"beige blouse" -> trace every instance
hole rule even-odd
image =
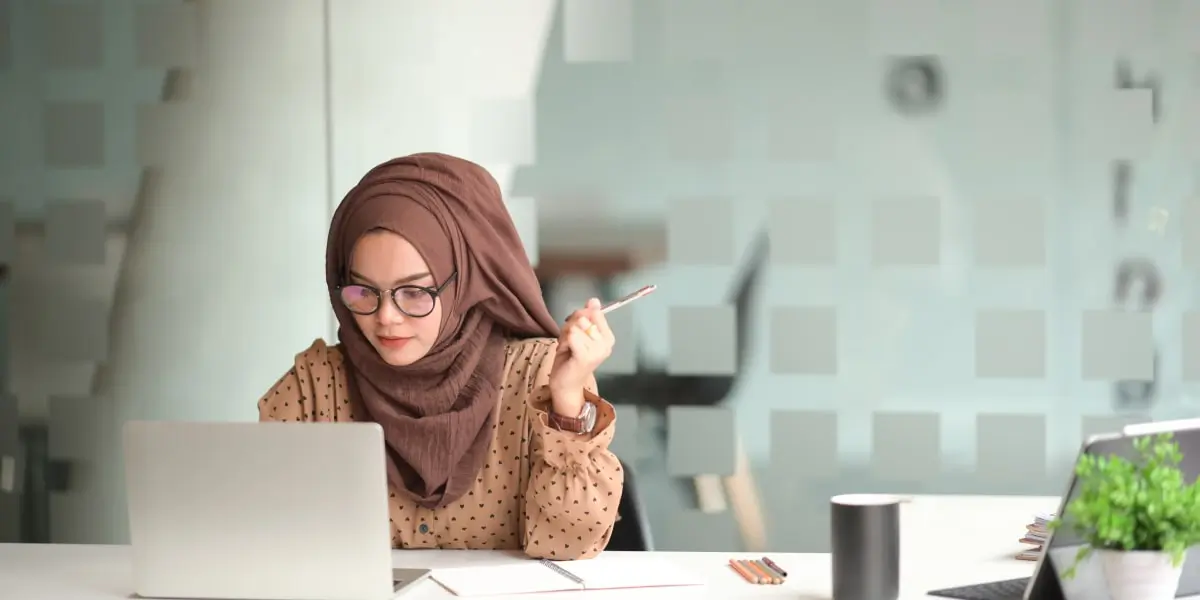
[[[439,509],[425,509],[391,488],[389,505],[394,548],[523,549],[531,557],[564,560],[594,557],[604,549],[611,535],[623,487],[623,474],[619,461],[609,450],[615,428],[615,412],[610,404],[596,396],[594,379],[588,389],[598,410],[594,432],[582,435],[559,431],[548,424],[549,393],[547,385],[557,346],[556,339],[510,340],[506,350],[505,379],[497,393],[497,417],[490,458],[479,473],[474,487],[456,502]],[[348,398],[347,371],[339,346],[328,347],[320,338],[296,357],[294,366],[259,401],[260,421],[362,421],[370,418]]]

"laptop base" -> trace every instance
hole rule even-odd
[[[928,595],[959,600],[1022,600],[1025,589],[1030,579],[1026,577],[1014,579],[989,582],[939,590],[928,592]]]

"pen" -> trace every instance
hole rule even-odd
[[[770,559],[768,557],[764,556],[761,560],[765,565],[776,572],[781,576],[785,578],[788,576],[787,572],[780,567],[780,566]]]
[[[607,304],[601,308],[601,312],[605,314],[652,293],[657,289],[656,285],[648,285],[624,297]]]
[[[581,585],[585,585],[585,580],[565,569],[564,569],[548,559],[541,559],[539,563],[553,570],[560,575],[572,580],[574,582]]]

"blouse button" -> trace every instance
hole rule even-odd
[[[429,527],[427,524],[423,523],[419,526],[419,532],[423,534],[427,534],[429,531]]]

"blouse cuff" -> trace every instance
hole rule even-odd
[[[535,416],[535,432],[543,439],[544,459],[552,468],[561,469],[585,467],[591,463],[590,454],[597,448],[606,449],[612,441],[616,417],[614,408],[610,403],[589,391],[585,391],[585,399],[594,405],[597,413],[595,426],[590,433],[578,434],[557,429],[549,424],[548,406],[532,406]]]

